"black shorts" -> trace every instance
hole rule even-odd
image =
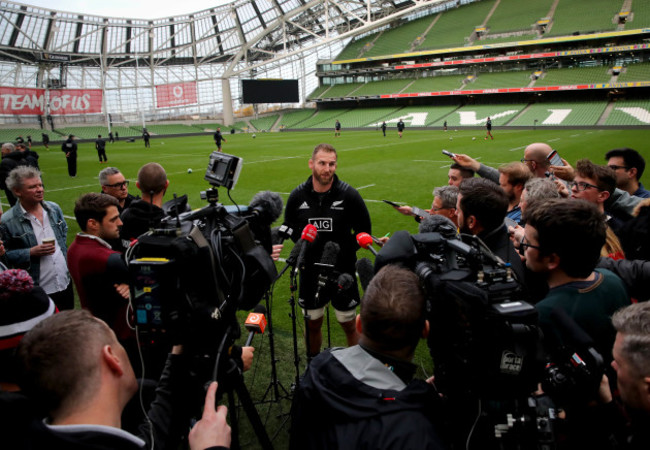
[[[331,280],[326,283],[318,290],[318,272],[307,272],[303,271],[300,275],[299,286],[299,297],[298,302],[300,307],[304,309],[316,309],[324,307],[327,303],[331,303],[334,308],[339,311],[348,311],[356,308],[360,303],[360,297],[355,275],[351,274],[355,279],[355,283],[349,289],[340,292],[336,280],[338,277],[338,272],[331,276]],[[315,297],[318,293],[318,298]]]

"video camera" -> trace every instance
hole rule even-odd
[[[268,192],[257,194],[249,207],[227,207],[219,203],[217,188],[223,186],[230,190],[235,185],[243,164],[240,158],[214,151],[211,155],[205,178],[213,186],[204,195],[210,204],[196,211],[182,211],[178,208],[179,202],[174,200],[164,208],[170,214],[161,221],[160,226],[139,237],[137,243],[128,250],[127,257],[132,278],[131,287],[135,320],[142,341],[150,343],[162,340],[184,344],[184,352],[192,358],[192,370],[205,381],[220,362],[218,357],[241,335],[235,314],[237,310],[249,310],[258,305],[278,273],[270,256],[270,225],[282,211],[282,201],[279,195]]]
[[[463,240],[445,233],[430,232],[411,235],[405,231],[397,231],[379,252],[375,261],[375,272],[385,265],[397,263],[407,267],[418,275],[427,296],[430,331],[428,343],[435,367],[436,386],[450,397],[472,395],[494,398],[509,398],[528,394],[534,391],[543,367],[540,357],[540,336],[535,308],[524,300],[521,284],[515,278],[509,264],[502,262],[492,254],[476,236],[463,236]]]

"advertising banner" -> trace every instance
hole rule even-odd
[[[178,83],[162,85],[158,85],[155,87],[156,91],[156,108],[166,108],[199,103],[198,102],[196,82],[181,82],[183,83]]]
[[[49,90],[34,88],[24,88],[0,87],[0,114],[23,115],[43,115],[47,114],[60,115],[102,113],[102,89],[67,89]]]

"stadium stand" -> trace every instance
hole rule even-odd
[[[348,83],[346,84],[338,84],[333,86],[326,92],[320,98],[336,98],[349,96],[356,95],[355,91],[365,83]]]
[[[612,75],[609,71],[610,67],[601,66],[596,67],[586,67],[562,69],[550,69],[545,72],[544,76],[539,78],[533,86],[554,86],[579,84],[606,83],[610,81]]]
[[[367,57],[409,52],[412,46],[418,37],[423,35],[434,19],[434,16],[428,16],[423,18],[414,20],[397,27],[384,31],[374,44],[371,49],[363,55]]]
[[[348,112],[339,119],[346,128],[367,127],[376,127],[380,125],[382,121],[396,111],[396,107],[385,106],[387,107],[365,108],[360,108]]]
[[[520,0],[500,0],[499,4],[487,23],[488,31],[489,34],[502,33],[520,30],[525,30],[530,31],[535,23],[539,20],[547,16],[555,0],[538,0],[534,2],[524,2]],[[517,39],[522,39],[520,35]]]
[[[616,102],[609,116],[605,122],[605,125],[611,125],[615,126],[620,125],[642,125],[647,127],[650,123],[650,100],[625,100]]]
[[[520,87],[524,87],[529,85],[531,81],[531,72],[527,70],[525,71],[499,72],[495,73],[481,73],[476,77],[475,81],[466,85],[464,89],[488,89],[497,88]]]
[[[449,127],[464,126],[484,126],[488,116],[491,117],[493,126],[504,126],[515,117],[522,110],[527,106],[524,104],[502,104],[498,105],[466,105],[443,118],[436,121],[432,125],[437,126],[441,126],[446,119]]]
[[[92,127],[72,127],[58,128],[49,133],[51,138],[57,134],[63,138],[67,137],[71,134],[80,139],[96,139],[98,135],[108,136],[108,128],[104,126],[103,127],[97,126]],[[121,130],[117,132],[119,132],[121,137],[123,135]]]
[[[491,45],[508,42],[517,41],[521,41],[537,39],[539,37],[535,34],[516,34],[518,35],[503,36],[495,35],[489,35],[479,41],[476,42],[476,45]]]
[[[183,134],[195,133],[199,132],[193,127],[189,125],[179,124],[147,124],[147,127],[146,127],[150,134],[155,135],[170,135]]]
[[[348,127],[343,118],[344,114],[350,110],[343,109],[336,109],[334,110],[319,110],[309,118],[300,123],[301,128],[334,128],[334,123],[338,118],[341,122],[343,128]]]
[[[308,95],[307,99],[316,99],[322,97],[320,96],[332,86],[328,85],[322,85],[315,89],[312,93]]]
[[[41,141],[41,134],[44,132],[51,134],[53,134],[47,130],[36,129],[20,128],[7,128],[5,129],[0,129],[0,144],[2,143],[9,142],[14,143],[17,137],[21,136],[26,140],[28,135],[32,135],[32,142]]]
[[[354,92],[354,96],[365,96],[398,93],[405,89],[410,84],[415,80],[412,79],[396,79],[392,80],[385,80],[367,83],[355,91]]]
[[[623,0],[560,0],[553,16],[552,24],[550,29],[547,33],[548,36],[553,36],[570,35],[577,32],[610,31],[616,30],[617,25],[613,18],[620,12],[624,2]]]
[[[528,107],[525,112],[507,125],[520,126],[583,126],[596,125],[608,103],[604,101],[598,102],[545,103],[534,104]]]
[[[343,51],[335,58],[339,60],[354,59],[361,57],[364,51],[364,48],[367,44],[369,49],[372,44],[373,40],[377,37],[377,33],[371,33],[371,34],[358,38],[347,45],[343,50]]]
[[[646,81],[650,80],[650,63],[641,63],[639,64],[635,64],[629,65],[625,67],[625,71],[619,75],[617,81],[620,82]]]
[[[278,114],[268,116],[250,120],[250,123],[253,128],[258,131],[270,131],[273,126],[279,118]]]
[[[456,90],[461,88],[463,82],[467,77],[467,75],[446,75],[444,76],[440,76],[421,78],[415,81],[404,90],[405,93],[427,92],[444,91]]]
[[[303,109],[301,110],[286,112],[282,115],[279,125],[280,128],[300,128],[300,123],[312,116],[316,111],[313,109]]]
[[[469,39],[473,32],[475,27],[483,24],[489,12],[495,4],[494,0],[485,0],[476,3],[443,12],[432,28],[427,34],[423,42],[418,48],[418,50],[436,49],[454,47],[460,47],[466,44],[466,38]]]
[[[403,108],[396,112],[391,119],[391,124],[394,125],[401,118],[403,118],[408,128],[411,128],[429,126],[438,121],[444,121],[444,118],[455,110],[458,106],[432,106],[424,105],[422,106],[411,106]]]

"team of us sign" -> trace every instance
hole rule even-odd
[[[58,115],[102,113],[102,89],[70,89],[50,90],[34,88],[24,88],[0,87],[0,114],[23,115],[43,115],[47,114]]]

